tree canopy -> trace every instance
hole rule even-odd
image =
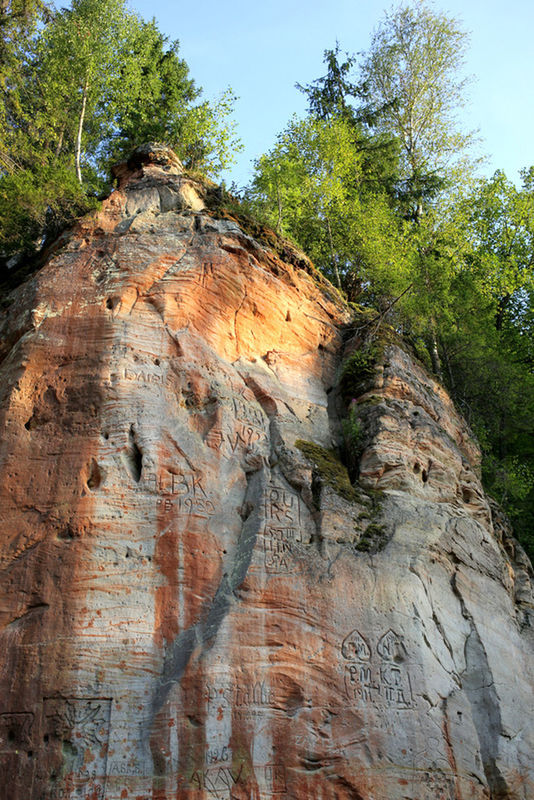
[[[5,102],[0,124],[0,256],[7,260],[16,253],[33,251],[73,215],[94,206],[94,198],[110,188],[109,163],[128,154],[137,145],[150,140],[163,141],[175,149],[187,167],[201,169],[214,177],[230,163],[238,144],[230,118],[234,96],[229,89],[214,103],[201,99],[201,90],[190,76],[188,66],[179,54],[179,42],[169,42],[153,21],[147,23],[127,8],[126,0],[72,0],[71,5],[58,11],[40,2],[17,3],[13,0],[0,10],[0,88]]]
[[[412,202],[411,214],[417,219],[423,212],[424,202],[435,196],[445,181],[452,182],[454,174],[473,139],[473,134],[462,132],[458,120],[458,112],[467,102],[466,88],[469,78],[462,73],[468,37],[455,19],[435,11],[421,0],[399,7],[387,13],[374,34],[370,48],[361,65],[362,90],[370,106],[379,112],[373,117],[376,128],[394,135],[400,143],[400,188],[407,202]]]

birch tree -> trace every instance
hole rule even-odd
[[[457,113],[466,104],[468,79],[463,73],[468,36],[455,19],[434,11],[422,0],[408,4],[388,12],[374,33],[369,51],[364,56],[361,73],[368,100],[380,111],[375,120],[376,128],[395,135],[400,141],[404,199],[409,206],[411,217],[418,223],[423,213],[425,204],[443,187],[445,179],[452,179],[474,139],[473,134],[462,132]]]
[[[43,35],[40,45],[39,77],[44,99],[44,112],[56,131],[56,152],[58,156],[69,145],[73,148],[76,177],[82,184],[82,161],[86,134],[102,141],[104,137],[103,127],[112,123],[110,101],[121,79],[122,60],[121,55],[127,48],[128,28],[136,24],[136,19],[126,8],[124,0],[73,0],[72,7],[58,13]]]

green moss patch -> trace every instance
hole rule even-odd
[[[296,447],[313,463],[316,470],[323,481],[328,485],[341,497],[349,502],[356,503],[361,501],[361,497],[358,491],[352,486],[346,466],[340,460],[335,451],[324,448],[315,443],[302,440],[297,440],[295,443]]]
[[[385,526],[373,523],[368,526],[355,546],[355,549],[360,552],[378,552],[384,548],[388,540],[388,535]]]

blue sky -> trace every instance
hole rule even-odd
[[[373,29],[392,5],[381,0],[263,0],[234,0],[232,4],[214,0],[164,2],[160,0],[131,0],[131,6],[145,18],[155,17],[161,31],[173,39],[179,39],[181,55],[189,65],[191,75],[204,90],[204,96],[211,99],[230,85],[238,97],[235,109],[238,132],[245,146],[235,165],[224,177],[228,184],[234,180],[240,187],[249,180],[252,160],[270,148],[293,112],[305,113],[306,99],[295,87],[296,82],[305,84],[324,74],[323,51],[339,42],[343,50],[356,54],[368,49]],[[520,169],[534,164],[533,106],[534,60],[532,53],[532,32],[534,28],[534,0],[444,0],[434,3],[434,8],[458,19],[471,36],[465,71],[475,78],[470,90],[470,103],[463,115],[466,129],[479,129],[483,140],[481,150],[488,158],[483,171],[489,175],[499,168],[517,182]]]

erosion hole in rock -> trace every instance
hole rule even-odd
[[[424,469],[423,468],[421,475],[422,482],[425,483],[428,481],[428,471]]]
[[[416,462],[413,467],[413,472],[418,475],[421,469],[420,464]]]
[[[59,539],[65,540],[67,541],[71,541],[75,538],[75,534],[70,525],[68,525],[60,531],[59,531],[57,535]]]
[[[92,491],[100,486],[102,479],[102,474],[99,466],[96,460],[93,457],[90,467],[89,472],[89,476],[87,480],[87,485],[88,489]]]
[[[131,425],[129,432],[129,445],[127,454],[128,458],[128,463],[132,477],[138,484],[141,478],[142,468],[142,461],[143,457],[142,452],[137,443],[133,425]]]
[[[114,306],[114,303],[112,298],[108,298],[106,302],[106,308],[110,310],[113,310]]]
[[[472,497],[472,493],[470,489],[466,487],[462,487],[462,498],[465,503],[467,503],[471,502]]]

